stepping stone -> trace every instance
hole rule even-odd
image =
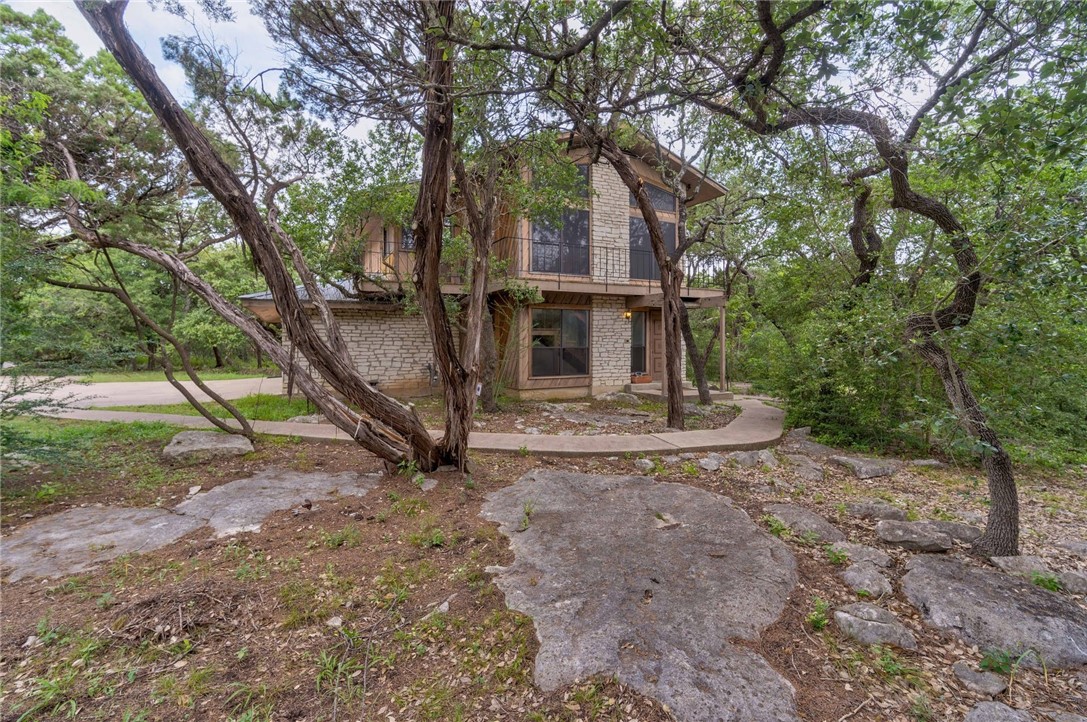
[[[823,461],[838,453],[837,449],[806,439],[799,440],[791,440],[787,442],[786,447],[790,452],[794,452],[808,457],[818,461]]]
[[[35,520],[23,526],[2,541],[2,569],[11,572],[6,581],[14,582],[27,577],[58,577],[82,572],[125,554],[150,551],[171,543],[204,525],[203,519],[174,514],[167,510],[123,507],[90,506],[72,509]]]
[[[891,558],[884,552],[876,548],[860,544],[844,541],[833,543],[831,549],[844,553],[852,563],[860,563],[864,562],[872,564],[878,567],[889,568],[891,564]]]
[[[216,537],[224,537],[246,532],[258,532],[264,520],[275,511],[289,509],[301,505],[307,500],[314,502],[341,496],[363,496],[378,485],[382,474],[359,475],[355,472],[343,472],[332,474],[323,472],[307,473],[272,468],[263,470],[250,477],[225,484],[187,499],[174,507],[174,512],[196,518],[212,526]]]
[[[894,614],[873,604],[859,602],[837,609],[834,614],[836,622],[845,635],[863,644],[892,644],[901,648],[911,650],[916,649],[916,642],[912,633],[898,621]]]
[[[677,719],[704,722],[729,719],[757,722],[798,722],[792,686],[753,649],[731,640],[757,640],[764,629],[778,619],[797,580],[795,559],[786,544],[759,529],[744,512],[731,506],[720,496],[683,484],[655,482],[644,477],[594,475],[537,468],[513,484],[489,494],[481,512],[508,537],[514,560],[509,567],[490,567],[509,607],[532,617],[540,644],[534,667],[534,682],[547,693],[596,674],[615,676],[618,681],[668,705]],[[533,500],[535,510],[526,529],[522,525],[525,501]]]
[[[1024,658],[1024,664],[1039,665],[1038,655],[1049,668],[1064,668],[1087,664],[1087,611],[1067,597],[1041,589],[1025,580],[999,572],[971,566],[957,559],[931,555],[919,555],[910,560],[906,567],[909,571],[902,580],[902,591],[910,602],[922,612],[927,623],[937,628],[951,631],[979,649],[1000,649],[1016,655],[1028,650],[1034,650]]]
[[[844,534],[822,517],[802,507],[791,504],[772,504],[764,507],[764,511],[772,515],[780,521],[794,534],[801,537],[811,537],[820,542],[827,543],[845,541]]]
[[[1078,557],[1087,558],[1087,540],[1068,540],[1070,541],[1058,542],[1055,546]]]
[[[741,451],[729,453],[725,458],[736,463],[742,467],[765,467],[776,468],[779,464],[773,453],[765,449],[755,451]]]
[[[863,499],[859,501],[847,503],[846,508],[851,515],[867,519],[884,520],[907,521],[907,511],[884,501],[876,499]]]
[[[1065,591],[1071,594],[1082,595],[1087,595],[1087,574],[1073,571],[1066,571],[1057,573],[1058,580]]]
[[[855,477],[861,480],[893,475],[900,467],[900,462],[889,460],[842,456],[831,456],[829,460],[852,471]]]
[[[824,472],[821,466],[816,463],[806,456],[798,454],[785,454],[785,456],[792,466],[792,471],[802,478],[808,481],[822,481],[824,478]]]
[[[916,522],[921,525],[947,535],[951,537],[953,540],[968,544],[973,542],[982,535],[983,531],[980,527],[958,522],[938,520],[925,520],[925,521]]]
[[[916,459],[908,462],[910,466],[922,468],[946,468],[947,464],[941,461],[934,459]]]
[[[1001,703],[989,701],[978,704],[964,717],[964,722],[1034,722],[1034,718],[1029,713],[1011,708]]]
[[[597,397],[601,400],[624,404],[634,405],[638,405],[641,401],[633,394],[622,392],[610,392]]]
[[[875,565],[867,562],[860,562],[850,566],[840,575],[844,582],[855,592],[864,592],[873,597],[882,597],[894,593],[891,584]]]
[[[643,473],[649,473],[654,469],[655,465],[651,460],[642,458],[634,460],[634,467],[639,471]]]
[[[951,537],[941,532],[937,531],[918,522],[907,522],[888,520],[877,522],[875,529],[876,536],[886,542],[911,551],[937,552],[950,550],[953,545]]]
[[[1046,719],[1052,722],[1087,722],[1087,717],[1081,715],[1055,710],[1040,710]]]
[[[952,670],[964,687],[971,691],[981,695],[995,696],[1007,689],[1007,681],[1001,676],[988,672],[974,670],[966,661],[957,661],[952,666]]]
[[[1014,556],[991,557],[990,561],[996,566],[1007,573],[1025,577],[1029,580],[1034,573],[1044,574],[1051,574],[1050,569],[1043,559],[1037,556],[1027,555]]]
[[[178,464],[189,465],[205,462],[217,459],[241,456],[254,451],[252,444],[248,439],[240,435],[203,431],[187,431],[176,434],[163,450],[162,454],[165,460]]]
[[[721,467],[721,462],[714,458],[708,457],[698,461],[698,466],[705,471],[712,472],[718,471]]]

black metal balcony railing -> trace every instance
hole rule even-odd
[[[575,246],[524,242],[514,239],[510,258],[499,252],[497,262],[503,264],[507,277],[547,280],[563,283],[580,284],[590,283],[606,286],[644,286],[648,292],[659,289],[660,269],[651,250],[630,248]],[[359,283],[395,291],[400,287],[411,284],[415,261],[415,253],[399,249],[387,254],[376,251],[363,252],[357,257],[358,271],[356,277]],[[680,261],[684,273],[682,289],[721,289],[721,268],[716,264],[686,257]],[[464,285],[469,277],[467,260],[461,263],[443,263],[439,272],[441,283],[448,285]]]
[[[508,276],[553,280],[561,285],[565,282],[631,286],[645,285],[648,289],[659,289],[660,269],[652,250],[635,248],[568,245],[514,239],[512,258],[508,259]],[[716,264],[686,257],[680,261],[684,274],[683,289],[708,289],[721,288],[721,269]]]

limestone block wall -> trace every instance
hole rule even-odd
[[[421,314],[409,315],[398,309],[336,309],[335,314],[356,366],[367,381],[377,381],[380,390],[392,393],[416,394],[440,390],[438,385],[431,387],[427,365],[433,362],[433,352],[428,328]],[[308,361],[297,351],[295,357],[309,373]],[[289,339],[284,338],[283,346],[290,349]],[[314,318],[316,325],[324,331],[318,319]],[[287,381],[285,375],[283,381],[285,390]]]
[[[593,280],[597,282],[612,281],[629,278],[629,191],[611,165],[605,162],[598,162],[591,167],[591,181],[594,192],[591,203],[591,239]]]
[[[630,381],[630,358],[631,320],[624,317],[626,309],[624,296],[593,296],[591,315],[591,367],[593,394],[600,393],[620,388]]]

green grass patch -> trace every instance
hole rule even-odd
[[[297,396],[290,400],[285,396],[269,394],[257,394],[230,401],[247,419],[267,421],[284,421],[292,417],[315,413],[315,408],[303,397]],[[195,408],[186,403],[162,405],[132,405],[108,407],[109,410],[128,411],[195,416],[199,415]],[[213,415],[222,418],[230,417],[228,411],[218,404],[210,403],[206,406]]]

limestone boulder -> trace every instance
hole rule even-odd
[[[1024,664],[1040,666],[1042,660],[1049,668],[1066,668],[1087,664],[1087,612],[1068,597],[1042,589],[1021,578],[970,565],[958,559],[932,555],[919,555],[910,560],[902,584],[902,591],[910,602],[921,611],[926,622],[934,627],[952,632],[981,649],[1001,649],[1017,655],[1026,652]]]
[[[864,602],[859,602],[839,608],[834,614],[836,623],[845,635],[863,644],[890,644],[909,650],[916,649],[916,641],[912,633],[889,611],[872,604]]]
[[[831,549],[845,554],[851,562],[855,563],[868,562],[878,567],[887,568],[891,566],[891,558],[884,552],[876,548],[860,544],[843,541],[831,544]]]
[[[165,460],[176,464],[189,465],[225,458],[239,457],[254,451],[252,443],[245,436],[205,431],[186,431],[175,435],[163,450],[162,454]]]
[[[1050,569],[1044,560],[1037,556],[1029,555],[1019,555],[1017,556],[1003,556],[991,557],[990,561],[996,566],[1007,573],[1029,578],[1034,574],[1050,574]]]
[[[974,670],[971,665],[964,661],[958,661],[952,665],[952,670],[962,685],[967,689],[981,695],[995,696],[1007,689],[1007,681],[1004,677],[988,672]]]
[[[800,506],[792,504],[771,504],[763,508],[765,512],[775,517],[794,534],[801,537],[809,537],[819,542],[826,543],[845,541],[845,535],[825,519],[811,511]]]
[[[851,470],[855,477],[862,480],[893,475],[901,466],[901,462],[890,460],[835,455],[830,457],[830,461]]]
[[[481,512],[508,537],[514,561],[507,567],[490,569],[509,606],[531,617],[540,643],[534,666],[535,683],[548,692],[597,674],[616,677],[620,682],[668,705],[677,719],[699,722],[733,719],[748,722],[798,722],[791,685],[752,648],[737,640],[758,640],[764,628],[778,619],[796,580],[796,562],[787,545],[759,529],[744,512],[731,506],[724,497],[683,484],[662,483],[636,476],[606,476],[536,468],[514,483],[489,494]],[[525,500],[532,500],[535,509],[527,529],[523,525]]]
[[[850,502],[845,505],[849,514],[857,517],[876,520],[885,520],[906,521],[907,517],[906,510],[879,499],[862,499],[855,502]]]
[[[915,551],[933,552],[946,551],[952,548],[953,542],[950,536],[917,522],[908,522],[888,520],[877,522],[875,530],[876,534],[881,540],[908,550]]]
[[[867,562],[860,562],[850,565],[841,575],[842,580],[858,594],[863,593],[873,597],[881,597],[892,594],[893,590],[890,582],[879,570],[875,565]]]
[[[982,529],[974,525],[958,522],[942,520],[925,520],[916,523],[922,526],[950,536],[954,540],[966,544],[970,544],[982,535]]]
[[[981,703],[974,707],[964,718],[964,722],[1034,722],[1034,718],[1028,713],[1020,710],[1016,710],[1001,703],[989,701]]]
[[[778,461],[772,452],[765,449],[755,451],[741,451],[728,453],[725,458],[743,467],[752,467],[756,468],[763,467],[776,468],[778,465]]]
[[[792,471],[802,478],[808,481],[822,481],[824,478],[824,472],[822,467],[810,458],[801,454],[785,454],[785,458],[789,461]]]
[[[598,397],[599,399],[619,404],[635,406],[639,404],[640,402],[639,398],[634,394],[623,392],[609,392]]]

